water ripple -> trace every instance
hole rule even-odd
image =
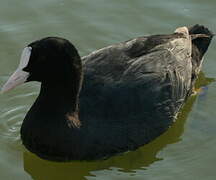
[[[6,109],[3,111],[2,112],[0,116],[0,139],[3,140],[8,140],[8,138],[12,140],[13,141],[20,141],[20,137],[19,133],[23,118],[28,107],[23,105],[24,106],[13,107],[15,108],[10,109]]]
[[[8,99],[9,101],[12,100],[19,98],[25,98],[23,97],[27,98],[26,97],[34,96],[38,94],[37,92],[30,92],[28,93],[16,95],[12,97],[9,97]]]

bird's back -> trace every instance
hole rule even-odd
[[[148,111],[153,108],[158,107],[168,101],[175,103],[175,104],[184,99],[190,87],[192,65],[191,62],[191,41],[189,35],[181,34],[164,35],[159,35],[143,37],[138,38],[125,42],[104,48],[94,52],[87,56],[83,57],[84,74],[84,81],[81,93],[81,103],[84,102],[90,106],[96,111],[103,116],[107,113],[110,117],[123,116],[129,116],[138,113],[141,117],[142,112]]]
[[[169,35],[160,35],[140,37],[129,41],[113,45],[94,52],[87,56],[83,57],[84,77],[83,85],[80,96],[80,119],[87,123],[92,132],[91,137],[108,150],[115,151],[111,148],[122,149],[133,149],[143,144],[146,144],[166,130],[171,124],[186,98],[191,87],[191,76],[192,72],[191,53],[191,40],[187,29],[183,29],[183,32],[176,33]]]

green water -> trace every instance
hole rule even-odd
[[[216,173],[215,169],[216,159],[216,83],[213,79],[216,75],[216,50],[215,52],[216,42],[214,39],[205,58],[202,72],[197,85],[206,87],[204,93],[191,97],[182,110],[178,119],[168,131],[151,143],[136,150],[103,161],[85,162],[55,163],[43,160],[30,153],[22,146],[20,138],[19,131],[23,118],[38,94],[39,84],[34,82],[26,84],[0,96],[0,180],[7,180],[78,180],[144,180],[193,180],[212,180],[216,179]],[[148,34],[167,33],[172,32],[177,26],[190,25],[198,23],[207,25],[212,31],[216,32],[216,0],[165,0],[161,1],[121,0],[93,0],[89,1],[79,0],[24,0],[20,1],[10,0],[2,0],[0,4],[0,87],[4,83],[17,66],[19,62],[19,58],[23,47],[34,40],[47,36],[61,36],[72,41],[82,56],[92,51],[114,43],[127,40],[131,38]]]

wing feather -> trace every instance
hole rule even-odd
[[[146,117],[146,112],[149,117],[153,113],[160,113],[161,116],[173,118],[177,113],[188,93],[188,91],[191,87],[191,72],[192,68],[191,61],[191,39],[187,33],[176,33],[169,35],[160,35],[141,37],[107,47],[96,51],[83,58],[84,70],[85,75],[83,89],[81,95],[81,99],[85,100],[85,96],[87,97],[89,106],[94,106],[91,110],[97,109],[96,106],[103,106],[101,114],[108,113],[110,118],[111,118],[123,115],[134,117],[136,113],[140,116]],[[91,103],[96,99],[98,104]],[[109,114],[110,110],[112,112],[113,116]],[[109,105],[110,109],[107,109],[107,105]],[[137,113],[141,111],[144,113]],[[93,114],[97,114],[95,111]]]

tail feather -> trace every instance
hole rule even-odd
[[[201,56],[201,59],[207,50],[212,39],[214,35],[209,29],[202,25],[198,25],[198,24],[193,26],[187,29],[189,29],[189,34],[191,35],[192,39],[192,44],[198,49]]]
[[[206,52],[207,51],[212,39],[214,35],[209,29],[201,25],[198,25],[198,24],[188,28],[189,32],[190,37],[191,35],[192,43],[192,67],[191,86],[191,90],[193,86],[194,87],[196,79],[198,78],[198,75],[201,69],[201,68],[203,57]],[[190,94],[193,92],[191,91],[189,94]]]

